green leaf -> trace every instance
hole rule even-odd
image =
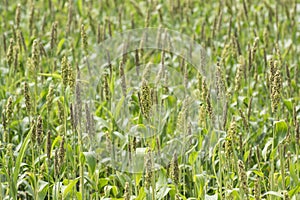
[[[114,118],[118,118],[120,113],[120,110],[123,109],[124,109],[124,102],[125,98],[126,97],[122,96],[118,103],[114,112]]]
[[[85,156],[83,152],[81,152],[80,155],[80,163],[84,165],[85,165],[86,160]]]
[[[275,121],[275,131],[274,146],[276,146],[281,143],[282,143],[287,133],[288,129],[288,127],[285,121],[283,120],[279,121]]]
[[[80,16],[82,16],[82,0],[78,0],[77,3],[77,8]]]
[[[82,194],[79,192],[77,192],[76,195],[76,199],[78,200],[82,200]]]
[[[283,100],[284,104],[292,115],[293,111],[293,105],[291,99],[285,99]]]
[[[62,38],[59,42],[57,46],[57,51],[56,53],[58,56],[61,51],[65,41],[65,38]]]
[[[189,162],[192,166],[194,164],[198,156],[198,152],[196,151],[194,151],[190,154],[189,158]]]
[[[86,164],[87,164],[91,174],[95,174],[94,173],[96,169],[96,160],[95,153],[93,152],[83,152],[84,155],[86,159]]]
[[[104,186],[106,186],[107,185],[109,180],[106,178],[100,178],[99,181],[99,186],[101,190]]]
[[[290,197],[292,197],[296,194],[299,194],[300,192],[300,182],[296,187],[292,189],[288,192]]]
[[[145,193],[144,187],[141,187],[138,194],[139,194],[136,198],[136,200],[144,200],[146,196],[146,191]]]
[[[156,199],[157,198],[158,199],[162,199],[167,195],[170,190],[170,188],[166,186],[162,187],[161,187],[157,193]]]
[[[259,176],[263,178],[264,176],[263,172],[257,170],[253,170],[254,173]]]
[[[64,200],[71,191],[72,193],[72,190],[78,181],[79,179],[79,177],[75,179],[69,182],[69,183],[65,188],[63,191],[63,198]]]
[[[17,194],[17,182],[19,174],[21,163],[23,159],[25,152],[28,148],[28,144],[29,144],[32,132],[33,127],[31,127],[31,128],[23,142],[18,154],[15,165],[13,173],[13,182],[12,187],[14,198],[16,198]]]

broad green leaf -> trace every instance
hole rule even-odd
[[[141,187],[138,193],[138,195],[136,199],[137,200],[144,200],[146,196],[145,190],[144,187]]]
[[[290,197],[292,197],[296,194],[299,194],[300,192],[300,184],[299,184],[294,188],[292,189],[288,192]]]
[[[84,155],[86,159],[86,163],[88,166],[92,176],[92,173],[93,175],[96,169],[96,159],[95,155],[96,156],[94,152],[83,152]]]
[[[285,99],[283,100],[284,104],[292,115],[293,111],[293,105],[291,99]]]
[[[72,190],[78,181],[79,179],[79,177],[75,179],[69,182],[69,183],[63,191],[63,198],[64,200],[71,191],[72,193]]]
[[[13,180],[12,188],[14,196],[15,195],[17,195],[17,180],[19,175],[21,163],[23,159],[25,152],[28,148],[28,144],[29,144],[32,132],[33,126],[28,133],[26,137],[23,142],[17,157],[13,173],[13,177],[12,182]],[[16,196],[15,197],[16,199]]]
[[[79,160],[80,158],[80,162],[83,166],[84,164],[85,166],[86,158],[83,152],[80,153],[80,157]]]
[[[170,190],[170,188],[166,186],[162,187],[161,187],[157,193],[156,196],[157,199],[162,199],[167,195]]]
[[[282,121],[275,121],[275,125],[274,123],[275,129],[275,135],[274,146],[278,146],[277,145],[282,143],[287,133],[288,129],[288,127],[285,121],[281,120]]]
[[[108,184],[108,179],[106,178],[100,178],[99,181],[99,188],[101,189]]]
[[[57,50],[56,54],[59,55],[65,42],[65,38],[62,38],[59,42],[57,46]]]

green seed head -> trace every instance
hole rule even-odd
[[[248,190],[247,177],[244,164],[242,160],[238,160],[238,169],[239,175],[240,189],[242,189],[248,200],[249,191]]]
[[[125,184],[124,198],[124,200],[130,200],[130,191],[129,184],[127,181]]]
[[[53,49],[56,43],[57,39],[57,22],[55,22],[52,24],[51,37],[51,49]]]
[[[65,151],[64,145],[65,141],[65,137],[63,135],[62,140],[60,144],[59,153],[59,160],[60,166],[64,163]]]
[[[36,139],[39,146],[42,144],[43,136],[43,121],[41,116],[38,116],[36,128]]]
[[[31,56],[33,67],[34,72],[37,72],[39,65],[40,61],[39,59],[40,57],[39,44],[38,40],[34,40],[33,42],[32,49],[32,54]]]
[[[150,186],[151,185],[152,175],[152,167],[153,163],[152,162],[152,154],[151,149],[148,149],[147,152],[147,154],[145,158],[145,186],[148,190]]]
[[[47,110],[49,114],[52,108],[52,105],[54,97],[54,89],[52,83],[49,87],[47,97],[46,95],[46,100]]]
[[[47,150],[47,156],[48,160],[50,160],[51,154],[51,133],[50,129],[47,133],[47,148],[46,146]]]
[[[8,65],[9,65],[9,68],[12,64],[14,59],[14,40],[12,39],[10,39],[10,43],[8,49],[6,57]]]
[[[81,28],[81,32],[82,46],[85,51],[87,51],[88,46],[87,37],[84,25],[82,23]]]
[[[61,63],[61,72],[63,84],[66,88],[68,84],[69,65],[68,60],[66,56],[63,56]]]
[[[150,115],[150,113],[152,105],[152,101],[150,88],[146,80],[145,79],[142,83],[141,90],[141,94],[140,98],[141,108],[142,112],[146,119],[149,119]]]
[[[175,184],[178,185],[179,181],[179,168],[177,155],[178,154],[174,153],[172,158],[171,165],[171,177]]]
[[[13,113],[13,101],[12,96],[10,96],[7,101],[7,102],[5,109],[5,113],[6,123],[7,125],[10,121],[12,117]]]
[[[17,28],[19,28],[20,20],[21,16],[20,5],[19,3],[17,6],[15,17],[15,21]]]

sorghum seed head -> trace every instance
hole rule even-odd
[[[207,83],[206,85],[206,80],[203,76],[202,81],[202,86],[201,90],[202,94],[201,93],[202,99],[204,102],[205,102],[207,98],[208,92]]]
[[[187,97],[183,102],[182,108],[181,109],[178,114],[177,120],[176,129],[182,133],[185,133],[186,132],[187,124],[187,119],[188,105],[188,101],[189,101]]]
[[[6,57],[8,65],[9,65],[9,68],[12,64],[14,59],[13,55],[14,51],[14,41],[11,37],[10,42],[7,53]]]
[[[38,145],[41,145],[43,138],[43,121],[41,116],[38,116],[36,128],[36,138]]]
[[[241,83],[243,72],[243,66],[241,64],[237,64],[237,69],[235,79],[235,92],[239,92],[237,91],[240,89]]]
[[[47,133],[47,147],[46,145],[47,151],[47,156],[48,160],[50,160],[51,154],[51,133],[50,129]]]
[[[147,149],[147,154],[145,158],[145,187],[149,189],[151,183],[152,175],[152,154],[151,149]]]
[[[73,90],[71,91],[74,91],[75,85],[75,73],[73,69],[71,64],[68,62],[68,83],[69,87]]]
[[[150,116],[150,114],[152,103],[151,93],[150,88],[147,82],[147,81],[144,80],[142,83],[141,89],[141,93],[140,100],[142,113],[143,113],[146,119],[148,119]]]
[[[234,141],[236,141],[237,131],[237,126],[235,120],[232,120],[231,125],[230,123],[229,131],[228,129],[226,138],[225,143],[225,153],[228,161],[229,159],[230,161],[233,151],[233,149],[235,145],[234,146]]]
[[[129,184],[127,181],[125,184],[124,198],[124,200],[130,200],[130,191]]]
[[[32,130],[31,137],[31,141],[33,144],[34,145],[36,141],[36,123],[34,119],[32,119],[31,124]]]
[[[7,101],[6,107],[5,108],[5,112],[6,124],[8,124],[11,119],[13,112],[13,101],[12,96],[10,96]]]
[[[64,119],[64,106],[61,100],[58,100],[57,102],[58,108],[58,112],[60,123],[63,123]]]
[[[177,185],[179,182],[179,168],[177,155],[178,154],[174,153],[172,158],[171,165],[171,177],[175,184]]]
[[[105,73],[103,76],[103,86],[104,84],[103,88],[103,92],[104,98],[107,102],[110,100],[110,92],[108,80],[109,78],[108,79],[108,74]]]
[[[69,71],[68,73],[69,67],[69,65],[68,60],[66,56],[63,56],[61,63],[61,72],[63,84],[66,88],[68,84],[68,77]]]
[[[20,20],[21,17],[20,4],[18,4],[16,9],[15,20],[15,21],[17,28],[19,28]]]
[[[204,103],[202,103],[201,105],[200,103],[199,110],[199,126],[203,128],[207,127],[206,126],[206,108]]]
[[[2,123],[4,131],[6,131],[6,128],[7,126],[5,113],[6,112],[2,111]],[[4,139],[4,141],[5,141],[5,140]]]
[[[276,70],[275,74],[273,78],[273,82],[271,84],[271,95],[272,111],[273,113],[276,112],[277,108],[279,104],[281,95],[281,91],[282,83],[281,74],[279,70]]]
[[[82,45],[84,50],[87,51],[88,44],[87,39],[87,37],[84,25],[83,23],[81,26],[81,33]]]
[[[60,144],[59,153],[59,161],[60,165],[62,165],[64,161],[65,153],[64,142],[65,144],[65,138],[63,135],[62,140]]]
[[[52,24],[51,37],[51,49],[53,49],[55,44],[56,44],[57,38],[57,22],[55,22]]]
[[[247,197],[248,200],[249,191],[248,190],[247,177],[244,164],[242,160],[238,160],[238,164],[239,178],[240,186],[241,188],[244,192]]]
[[[225,78],[219,62],[217,64],[217,78],[216,76],[217,80],[217,95],[219,99],[222,95],[223,96],[225,95],[221,93],[224,93],[226,91],[226,87],[224,79]]]
[[[29,25],[30,35],[32,35],[32,30],[33,32],[32,28],[34,23],[34,10],[35,12],[34,4],[31,5],[29,20]]]
[[[46,100],[47,110],[49,114],[51,110],[54,97],[54,89],[52,84],[50,84],[48,91],[48,93],[46,97]]]
[[[38,40],[34,40],[33,43],[32,48],[32,52],[31,59],[32,57],[33,70],[37,70],[39,65],[40,52],[39,51],[39,44]]]
[[[259,178],[257,178],[255,179],[254,188],[254,194],[255,200],[260,200],[261,199],[260,196],[261,195],[260,182]]]
[[[58,176],[59,174],[59,170],[60,172],[59,168],[60,170],[60,162],[58,154],[58,149],[56,149],[55,152],[54,164],[55,172],[55,176]]]

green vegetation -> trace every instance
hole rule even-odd
[[[0,5],[0,109],[1,113],[0,136],[0,200],[9,199],[200,199],[300,199],[300,50],[299,3],[295,0],[204,1],[198,0],[148,0],[144,1],[98,0],[55,0],[41,1],[25,0],[15,1],[3,0]],[[123,31],[147,27],[159,27],[171,29],[189,36],[206,50],[216,82],[216,91],[209,78],[200,74],[181,56],[168,51],[140,49],[112,59],[105,71],[97,76],[99,83],[93,89],[93,105],[86,103],[84,90],[79,83],[87,68],[86,57],[97,57],[96,46]],[[159,120],[153,111],[156,105],[161,105],[167,116],[162,116],[161,132],[144,139],[129,134],[119,127],[118,115],[109,111],[114,108],[117,114],[123,106],[114,99],[130,93],[130,113],[127,120],[140,127],[155,118]],[[114,147],[127,151],[129,165],[136,162],[133,155],[139,148],[144,150],[143,173],[131,173],[115,168],[113,159],[116,153]],[[155,161],[152,152],[160,152],[167,144],[177,148],[178,134],[192,140],[183,153],[174,153],[159,170],[153,170]],[[192,122],[188,116],[190,98],[180,98],[174,95],[175,91],[182,91],[196,98],[193,109],[197,111],[197,118]],[[139,70],[141,87],[137,92],[132,92],[128,74]],[[156,80],[163,81],[159,87],[146,77],[156,74]],[[222,103],[215,104],[220,98]]]

